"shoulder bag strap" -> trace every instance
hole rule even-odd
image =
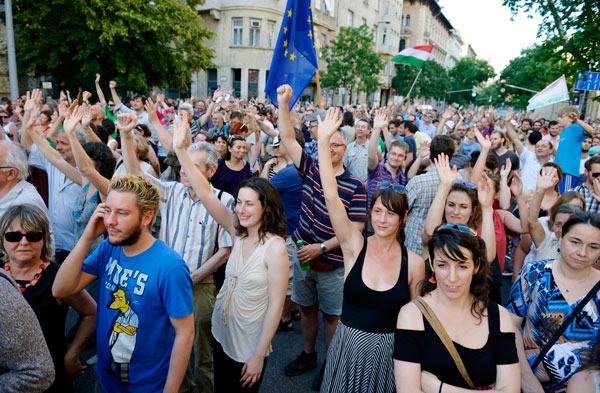
[[[458,370],[471,389],[475,389],[475,386],[468,374],[463,362],[452,341],[436,316],[433,311],[423,299],[421,296],[413,301],[427,320],[434,330],[452,357]]]
[[[586,295],[564,321],[557,331],[553,335],[550,339],[542,349],[531,366],[532,370],[535,370],[544,357],[550,349],[562,335],[567,328],[584,307],[590,300],[600,289],[600,281],[598,281],[590,291]]]

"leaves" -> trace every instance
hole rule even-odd
[[[153,86],[165,87],[170,83],[177,81],[182,88],[191,82],[191,72],[212,67],[213,51],[204,45],[205,40],[213,37],[213,32],[204,27],[201,19],[194,8],[201,1],[159,0],[151,3],[147,0],[115,0],[108,2],[97,0],[73,0],[69,2],[62,0],[48,0],[44,2],[29,0],[15,0],[15,16],[19,69],[25,72],[33,72],[38,75],[54,74],[60,88],[74,88],[81,86],[85,89],[94,89],[94,77],[97,72],[103,75],[103,80],[113,79],[117,81],[120,89],[147,92]]]

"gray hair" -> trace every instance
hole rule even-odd
[[[205,164],[207,169],[210,169],[218,164],[218,157],[219,159],[218,153],[213,145],[204,141],[200,141],[202,142],[197,142],[188,147],[186,151],[189,153],[199,151],[203,151],[207,152],[207,158]]]
[[[14,145],[13,143],[5,140],[1,140],[0,143],[6,145],[8,149],[6,156],[5,161],[2,166],[12,167],[16,169],[18,174],[17,175],[18,180],[23,180],[27,178],[29,174],[28,164],[26,151],[22,147]]]
[[[179,110],[185,110],[189,112],[190,118],[193,116],[193,108],[191,104],[187,103],[183,103],[179,104]]]

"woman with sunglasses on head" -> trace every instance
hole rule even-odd
[[[79,357],[86,343],[94,335],[95,327],[96,304],[86,290],[64,299],[53,298],[51,290],[59,265],[52,261],[53,248],[47,216],[39,207],[27,204],[10,207],[0,218],[0,248],[6,257],[3,267],[15,280],[25,298],[37,316],[53,360],[56,373],[55,382],[47,392],[73,392],[71,377],[83,375],[86,367],[80,364]],[[65,334],[65,326],[69,305],[81,315],[81,323],[68,349]]]
[[[597,341],[600,327],[600,296],[598,286],[600,282],[600,271],[593,269],[600,259],[600,217],[596,214],[588,212],[576,212],[562,226],[559,242],[560,254],[558,258],[531,262],[523,267],[510,292],[507,308],[512,314],[513,323],[515,327],[521,372],[521,381],[524,392],[562,392],[573,375],[581,370],[586,357],[590,355]]]
[[[238,185],[243,181],[252,177],[250,165],[244,158],[246,151],[246,143],[245,138],[241,135],[232,135],[228,137],[227,151],[223,157],[218,159],[218,166],[216,172],[210,180],[214,187],[235,196],[237,191]]]
[[[370,217],[374,233],[367,238],[350,221],[340,198],[331,158],[330,140],[341,124],[338,110],[330,109],[318,128],[318,149],[320,174],[327,208],[331,222],[343,254],[345,271],[344,294],[341,319],[329,348],[321,392],[395,392],[392,357],[395,325],[399,308],[418,295],[419,285],[424,280],[424,264],[422,258],[404,247],[404,226],[408,209],[408,199],[404,187],[398,184],[380,183],[372,197]]]
[[[428,212],[422,236],[424,245],[428,243],[436,226],[445,223],[466,225],[481,236],[486,244],[486,257],[488,262],[492,267],[492,277],[490,298],[496,302],[501,303],[500,289],[501,277],[497,254],[497,243],[506,245],[506,240],[501,238],[497,239],[496,226],[506,226],[515,232],[519,233],[527,231],[527,218],[522,216],[521,221],[510,213],[502,210],[494,211],[493,206],[494,198],[497,192],[493,181],[484,173],[478,184],[458,180],[458,173],[455,167],[451,170],[447,156],[443,155],[434,162],[440,178],[440,183],[438,191]],[[511,187],[512,192],[516,197],[522,212],[528,212],[522,193],[522,186],[519,175],[515,174]]]
[[[399,313],[395,338],[394,362],[397,392],[402,393],[444,393],[488,390],[492,392],[519,393],[519,367],[514,332],[509,312],[488,298],[487,282],[489,275],[486,242],[463,224],[444,224],[434,231],[428,246],[430,256],[428,267],[433,275],[424,284],[419,306],[416,301],[405,305]],[[451,354],[452,346],[464,366],[464,372],[459,372],[460,368]],[[441,339],[437,330],[445,331],[449,341],[448,345]],[[439,325],[429,319],[426,315],[433,315],[439,321]]]

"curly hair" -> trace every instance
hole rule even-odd
[[[143,177],[129,174],[122,177],[118,177],[110,181],[108,193],[112,191],[132,193],[136,195],[136,204],[142,215],[149,211],[153,213],[152,222],[151,220],[150,227],[154,224],[160,205],[161,197],[159,189],[150,181]]]
[[[258,177],[252,177],[241,182],[238,188],[238,194],[240,189],[248,188],[254,191],[258,194],[259,201],[264,209],[260,227],[258,232],[261,240],[265,240],[267,233],[272,233],[285,239],[287,235],[286,228],[286,223],[283,206],[278,192],[275,188],[268,180]],[[236,225],[236,230],[239,236],[243,237],[247,236],[248,232],[247,228],[241,226],[238,221]]]
[[[486,256],[486,248],[485,241],[477,235],[458,229],[452,228],[443,225],[436,228],[428,245],[429,250],[429,254],[433,259],[436,251],[451,260],[459,262],[472,258],[475,269],[470,286],[470,293],[473,297],[473,301],[471,307],[471,313],[481,321],[484,312],[487,307],[489,289],[488,285],[489,273],[489,266]],[[428,293],[437,288],[437,284],[433,284],[425,279],[422,288],[422,295]],[[432,276],[432,268],[433,262],[426,264],[426,277]]]
[[[377,200],[380,199],[382,204],[389,210],[397,214],[400,218],[399,225],[396,237],[400,244],[404,244],[405,240],[405,233],[404,229],[406,221],[406,216],[408,209],[408,198],[406,192],[397,192],[392,186],[384,189],[380,188],[376,189],[371,199],[371,203],[369,215],[369,220],[371,220],[371,212]]]

